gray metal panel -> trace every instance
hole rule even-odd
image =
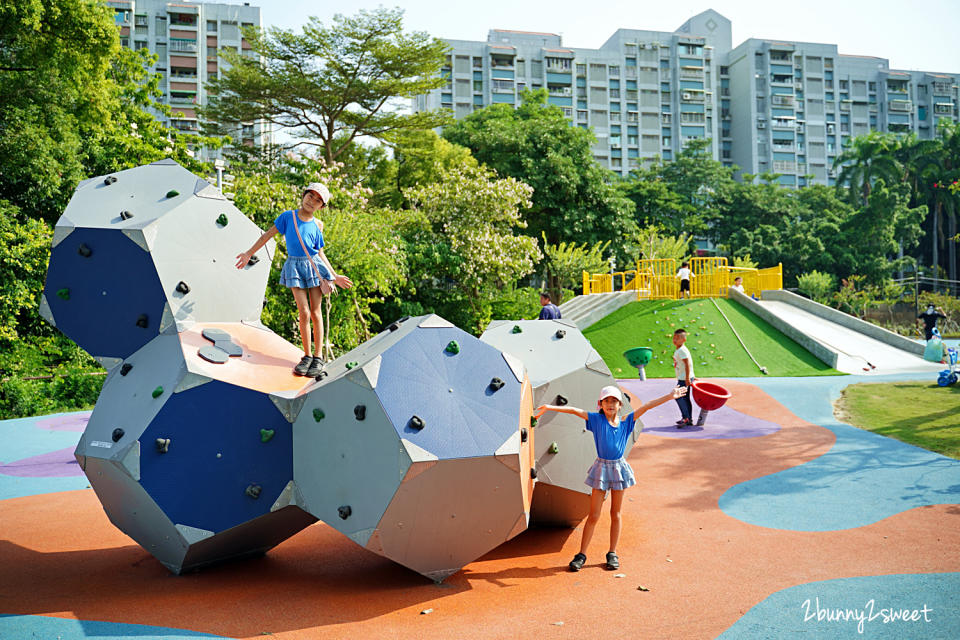
[[[114,459],[121,455],[129,444],[137,440],[173,393],[186,371],[178,337],[173,335],[156,337],[123,362],[132,365],[126,375],[122,375],[123,366],[111,369],[86,428],[78,443],[76,454],[81,456],[109,459]],[[112,437],[115,428],[122,428],[125,434],[115,444]],[[164,391],[158,398],[153,398],[153,392],[160,386]]]
[[[481,340],[523,361],[534,388],[554,378],[565,375],[582,367],[593,348],[580,331],[563,321],[543,320],[531,320],[491,324],[481,336]],[[564,338],[557,338],[556,334],[559,329],[565,332]],[[513,326],[520,326],[521,333],[513,333]]]
[[[340,532],[350,536],[375,527],[412,463],[396,431],[380,404],[374,391],[352,382],[345,375],[328,384],[316,387],[305,395],[306,402],[293,426],[293,453],[294,477],[309,512]],[[363,420],[356,420],[354,408],[359,405],[365,406],[366,414]],[[348,505],[352,513],[345,519],[341,518],[338,509]],[[323,418],[316,420],[314,410],[323,411]],[[363,372],[356,368],[355,373],[363,376]]]
[[[412,466],[377,527],[376,537],[371,537],[369,548],[409,568],[438,582],[442,580],[517,534],[518,522],[526,523],[522,483],[528,481],[492,457],[443,460],[433,463],[417,463]],[[416,468],[421,464],[432,465],[422,473]]]

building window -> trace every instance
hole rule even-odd
[[[147,48],[147,41],[137,40],[134,43],[134,49],[138,51]]]
[[[576,64],[576,74],[579,76],[585,76],[586,74],[586,64]]]

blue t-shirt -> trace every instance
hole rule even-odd
[[[279,215],[274,221],[274,225],[280,233],[284,235],[288,255],[294,257],[305,257],[305,256],[292,221],[296,219],[298,228],[304,244],[310,255],[316,255],[324,245],[323,235],[316,221],[312,218],[307,221],[301,220],[297,214],[288,210]]]
[[[542,307],[538,318],[539,320],[560,319],[561,317],[561,313],[558,307],[554,303],[549,303]]]
[[[602,412],[590,412],[586,421],[586,429],[593,433],[597,452],[599,458],[609,460],[617,460],[623,457],[627,446],[627,442],[635,427],[635,421],[632,412],[626,416],[621,418],[618,427],[613,427]]]

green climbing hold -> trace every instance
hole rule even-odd
[[[226,226],[228,223],[228,219],[226,215],[227,214],[221,213],[218,217],[216,221],[220,226]]]
[[[558,453],[559,451],[558,443],[556,442],[552,442],[549,447],[549,453],[554,454]]]
[[[460,347],[458,343],[454,340],[449,342],[445,349],[446,352],[453,354],[458,354],[460,351]]]
[[[349,370],[357,366],[359,364],[355,361],[351,361],[351,362],[346,363],[345,367]]]
[[[57,291],[58,298],[59,297],[64,300],[69,300],[70,298],[70,292],[68,288],[63,288]]]
[[[179,195],[179,192],[176,190],[171,190],[166,193],[166,198],[171,198],[175,197]]]
[[[275,430],[271,429],[260,429],[260,434],[261,442],[265,443],[271,440],[275,434]]]
[[[325,414],[321,409],[317,408],[316,407],[313,411],[313,416],[315,421],[318,422],[324,418]]]
[[[533,428],[537,426],[538,420],[536,417],[531,416],[530,423],[531,428]]]
[[[163,394],[164,390],[162,386],[158,386],[153,390],[152,395],[153,398],[157,398]]]
[[[515,334],[522,333],[522,329],[519,325],[515,325],[512,330],[511,333]]]

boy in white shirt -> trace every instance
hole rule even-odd
[[[690,268],[689,267],[689,262],[684,261],[682,264],[675,277],[680,279],[680,298],[691,298],[691,279],[694,277]]]
[[[678,386],[689,388],[694,380],[694,369],[690,352],[685,346],[687,335],[685,330],[681,328],[676,330],[673,336],[673,343],[676,348],[673,360]],[[692,404],[688,394],[675,399],[681,411],[681,419],[676,423],[678,428],[692,425]]]
[[[743,285],[743,277],[737,276],[734,280],[733,286],[731,285],[730,289],[736,290],[741,293],[745,293]]]

